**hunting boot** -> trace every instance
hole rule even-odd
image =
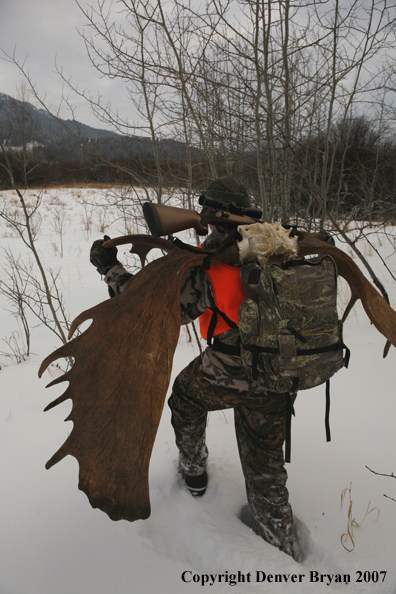
[[[185,475],[184,480],[187,487],[191,494],[195,497],[203,496],[205,494],[208,483],[208,478],[207,473],[205,470],[201,475],[193,476]]]

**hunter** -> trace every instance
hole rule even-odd
[[[202,267],[194,267],[187,272],[182,281],[181,290],[181,324],[187,324],[198,318],[202,337],[212,343],[179,374],[174,383],[169,403],[179,456],[179,470],[192,496],[204,496],[208,483],[207,463],[208,453],[205,438],[208,411],[233,408],[238,447],[245,480],[248,502],[253,518],[255,532],[265,540],[298,561],[303,559],[293,536],[293,515],[286,486],[287,476],[284,462],[283,447],[286,435],[286,397],[270,391],[248,379],[242,366],[239,351],[238,309],[244,298],[239,265],[215,264],[205,271]],[[96,240],[91,249],[90,260],[108,284],[110,297],[125,291],[132,276],[117,259],[117,248],[106,249],[102,247],[103,240]],[[229,176],[210,182],[204,196],[230,202],[246,208],[252,204],[246,189]],[[224,238],[224,233],[214,230],[202,246],[215,249]],[[292,407],[297,393],[291,393],[289,400]]]

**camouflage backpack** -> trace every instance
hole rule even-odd
[[[290,260],[283,264],[269,264],[263,267],[253,263],[242,265],[241,276],[246,296],[238,311],[238,319],[241,344],[241,361],[249,378],[261,384],[268,390],[286,394],[286,430],[285,461],[290,462],[291,439],[292,393],[326,383],[326,398],[325,425],[327,442],[331,440],[329,419],[330,403],[330,379],[340,368],[348,366],[349,352],[342,339],[342,325],[337,312],[337,269],[334,261],[329,255],[308,259]],[[344,359],[343,349],[347,351]]]
[[[317,258],[292,260],[282,264],[269,264],[263,267],[253,263],[242,265],[241,277],[247,297],[240,306],[238,314],[242,363],[249,377],[274,392],[285,393],[308,389],[326,382],[343,366],[347,366],[349,355],[342,338],[342,325],[338,318],[337,307],[337,269],[334,261],[328,254]],[[347,352],[344,360],[343,353],[345,348]]]

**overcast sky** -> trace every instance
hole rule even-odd
[[[126,98],[120,83],[104,79],[100,80],[97,73],[88,60],[83,41],[76,30],[84,25],[84,18],[74,0],[0,0],[0,48],[9,54],[13,53],[15,48],[18,60],[23,61],[26,57],[26,65],[40,95],[47,95],[47,102],[58,106],[61,97],[63,84],[59,76],[55,72],[55,57],[58,64],[63,67],[65,73],[79,83],[81,89],[88,88],[95,94],[99,92],[124,114],[127,109]],[[16,96],[23,79],[16,67],[0,60],[0,91],[9,95]],[[82,101],[74,99],[77,109],[76,118],[84,123],[98,127],[103,127],[92,116]]]
[[[80,90],[87,89],[95,96],[100,93],[104,101],[110,101],[114,110],[119,110],[120,115],[133,120],[132,106],[129,102],[122,82],[99,77],[97,72],[88,60],[83,40],[78,33],[78,29],[82,30],[85,23],[85,18],[74,0],[0,0],[0,48],[9,54],[16,52],[16,56],[19,61],[26,60],[25,66],[28,70],[40,96],[46,96],[46,103],[54,107],[58,106],[62,95],[63,82],[55,71],[55,59],[67,77],[71,76],[74,83],[79,85]],[[0,92],[15,96],[23,80],[16,66],[0,59]],[[97,127],[106,127],[94,118],[84,101],[71,96],[72,103],[77,106],[76,118],[81,122]],[[81,5],[86,6],[96,0],[80,0]],[[71,117],[67,112],[63,112],[62,117]]]

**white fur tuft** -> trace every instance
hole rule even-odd
[[[266,264],[271,256],[283,256],[283,263],[290,259],[297,257],[297,237],[290,237],[291,229],[285,230],[279,222],[273,223],[256,223],[244,226],[239,226],[238,229],[243,238],[239,243],[239,251],[241,260],[248,258],[254,258],[262,265]]]

